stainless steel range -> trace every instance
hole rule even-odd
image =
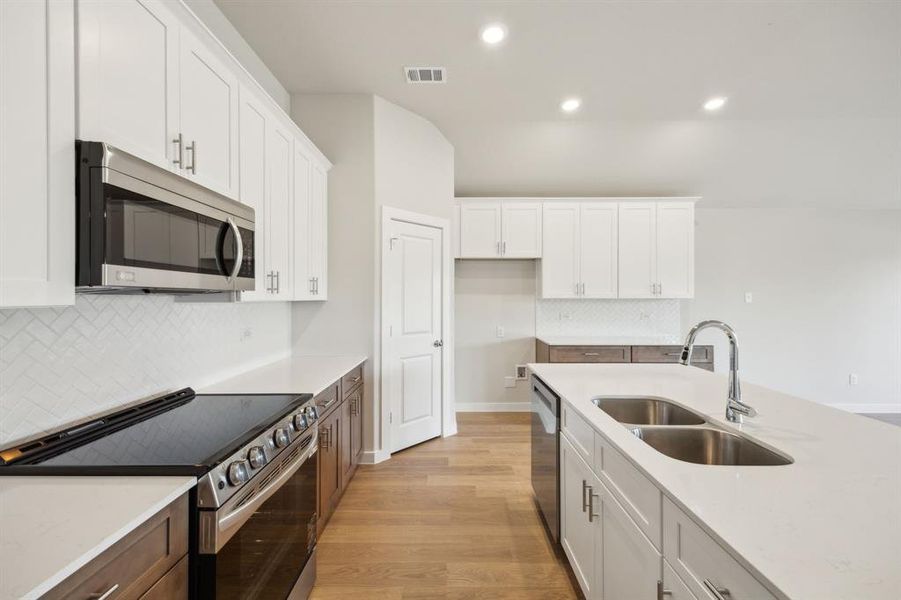
[[[0,475],[194,475],[199,479],[191,499],[191,597],[200,599],[307,598],[315,580],[316,510],[317,488],[318,413],[310,395],[197,395],[189,388],[0,452]]]

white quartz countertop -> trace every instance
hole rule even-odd
[[[366,361],[366,357],[353,355],[336,356],[293,355],[286,358],[202,388],[196,392],[206,394],[251,394],[255,393],[292,394],[309,393],[314,395],[321,392],[345,374]]]
[[[683,341],[672,336],[562,336],[553,335],[549,336],[537,336],[537,339],[551,346],[608,346],[655,345],[681,345]]]
[[[781,596],[795,600],[851,600],[897,598],[901,587],[901,428],[742,382],[744,400],[760,413],[739,426],[725,422],[726,376],[677,365],[531,364],[530,369],[597,428],[669,497]],[[735,467],[698,465],[675,460],[655,451],[590,402],[600,395],[648,395],[666,398],[705,414],[713,425],[740,431],[794,458],[793,464],[782,466]]]
[[[0,596],[1,600],[38,598],[64,580],[195,485],[194,477],[69,477],[15,476],[0,478]]]

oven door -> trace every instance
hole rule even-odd
[[[313,556],[316,540],[317,461],[315,456],[318,446],[317,434],[312,430],[309,435],[302,436],[252,479],[261,481],[247,491],[243,490],[216,511],[201,511],[199,519],[199,551],[196,587],[200,599],[265,599],[306,598],[315,573]]]

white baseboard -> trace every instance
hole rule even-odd
[[[531,404],[527,402],[491,403],[462,403],[458,402],[456,405],[456,412],[529,412],[531,409]]]
[[[889,413],[894,414],[901,413],[901,404],[893,403],[837,403],[835,404],[829,404],[829,406],[854,413],[865,413],[870,414],[872,413],[881,414]]]
[[[374,451],[364,451],[361,455],[360,460],[360,464],[376,464],[388,460],[390,457],[390,453],[381,449]]]

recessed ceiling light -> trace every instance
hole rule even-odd
[[[581,105],[581,100],[577,98],[570,98],[565,100],[561,103],[560,107],[564,112],[571,113],[579,109]]]
[[[506,27],[501,24],[491,24],[483,28],[480,35],[484,43],[491,45],[496,45],[503,41],[506,37],[507,33]]]
[[[716,111],[722,108],[727,102],[727,97],[712,97],[706,101],[703,106],[705,110],[710,111]]]

